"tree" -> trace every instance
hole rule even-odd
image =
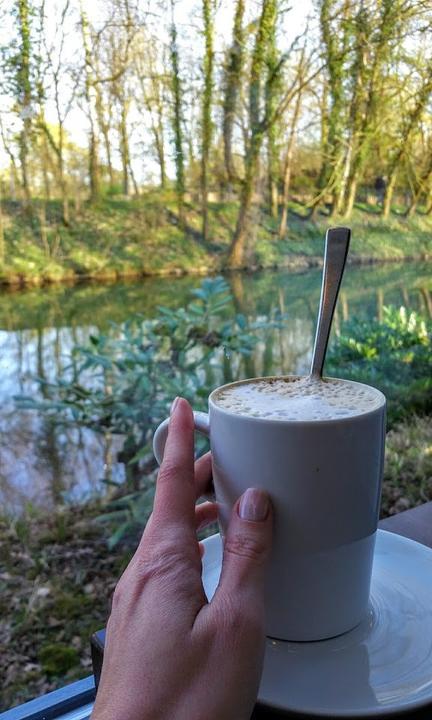
[[[228,256],[227,265],[233,269],[243,267],[244,261],[245,243],[250,224],[250,214],[259,160],[259,156],[265,133],[269,125],[276,118],[269,116],[270,108],[268,103],[265,104],[264,115],[262,110],[263,98],[262,78],[264,74],[269,41],[273,35],[277,14],[277,0],[263,0],[261,13],[256,33],[249,78],[249,135],[244,162],[245,166],[245,174],[242,184],[240,198],[240,206],[235,230]],[[267,77],[267,84],[276,82],[280,68],[278,68],[278,72]]]
[[[70,16],[70,0],[65,0],[57,21],[55,34],[56,44],[49,40],[45,29],[43,41],[47,63],[46,72],[51,83],[57,121],[57,127],[54,132],[46,120],[43,105],[45,97],[43,90],[39,96],[39,110],[38,123],[39,127],[45,135],[50,146],[54,153],[57,163],[58,179],[62,202],[62,219],[64,224],[68,226],[70,219],[69,208],[68,185],[65,169],[65,123],[74,103],[77,85],[76,78],[68,85],[68,70],[65,66],[64,55],[65,46],[68,36],[66,26]],[[44,78],[41,77],[39,85],[43,87]]]
[[[243,21],[245,9],[245,0],[237,0],[234,18],[232,44],[229,51],[228,58],[225,69],[222,130],[224,146],[224,156],[225,170],[229,187],[233,184],[236,178],[233,157],[233,136],[236,112],[242,78],[245,50],[244,46],[245,40],[245,34],[243,26]]]
[[[400,170],[411,140],[414,133],[417,129],[432,93],[432,62],[426,67],[422,78],[411,109],[403,120],[398,143],[396,148],[390,160],[388,170],[388,177],[383,205],[383,216],[386,220],[390,214],[391,204],[398,174]]]
[[[299,38],[295,38],[287,52],[281,55],[276,66],[267,66],[267,74],[264,73],[268,56],[269,43],[273,36],[278,10],[277,0],[263,0],[262,9],[257,28],[251,61],[249,77],[249,97],[248,116],[249,126],[246,138],[246,148],[244,161],[245,171],[241,186],[240,203],[236,225],[227,260],[227,266],[232,269],[244,267],[245,246],[251,223],[251,212],[256,180],[258,176],[260,153],[264,139],[269,128],[284,113],[298,93],[311,82],[319,70],[315,70],[299,83],[295,77],[275,106],[267,100],[273,96],[271,85],[280,83],[280,75],[288,58],[296,47]],[[264,89],[262,82],[264,74],[266,79]]]
[[[412,217],[416,211],[419,201],[424,193],[427,198],[428,192],[428,187],[432,188],[432,137],[430,137],[426,150],[426,154],[421,173],[415,180],[415,184],[410,203],[407,208],[405,214],[406,217]]]
[[[100,183],[99,150],[97,111],[97,104],[98,100],[92,58],[91,44],[89,34],[89,25],[87,17],[82,4],[82,0],[80,0],[80,21],[84,52],[84,94],[86,102],[87,115],[89,123],[89,168],[90,198],[91,202],[96,202],[100,197],[101,192]]]
[[[211,106],[213,90],[214,54],[213,42],[214,26],[213,14],[214,12],[214,0],[202,0],[202,6],[205,48],[203,62],[203,85],[201,141],[201,176],[200,181],[202,216],[202,233],[204,241],[208,241],[208,171],[209,157],[211,146],[213,130],[213,124],[211,114]]]
[[[315,214],[329,192],[333,197],[331,212],[335,210],[335,198],[341,178],[341,171],[343,156],[343,131],[346,108],[344,85],[345,78],[344,67],[350,47],[350,11],[353,4],[348,0],[319,0],[319,17],[324,65],[326,69],[326,90],[323,97],[329,102],[329,107],[323,107],[323,111],[326,115],[324,132],[322,134],[323,145],[321,149],[322,158],[321,167],[318,179],[317,196],[311,207],[311,214]]]
[[[112,0],[112,15],[107,26],[107,36],[105,40],[105,63],[107,76],[98,79],[98,84],[108,85],[110,98],[117,107],[117,129],[119,140],[119,148],[122,167],[122,193],[127,196],[129,192],[129,179],[132,179],[137,194],[137,188],[132,171],[129,135],[128,116],[133,96],[130,83],[131,68],[130,64],[133,41],[137,31],[137,23],[132,16],[128,0]]]
[[[19,171],[13,149],[13,140],[7,132],[4,121],[0,112],[0,133],[4,150],[9,159],[10,193],[13,199],[15,199],[15,190],[19,185],[20,182],[19,177]]]
[[[278,187],[279,165],[279,155],[277,142],[279,133],[279,121],[275,121],[268,124],[267,133],[267,170],[268,182],[269,210],[272,217],[276,219],[278,215]],[[266,83],[266,93],[265,102],[267,106],[267,116],[272,117],[280,100],[282,89],[281,81],[282,77],[278,70],[278,64],[280,59],[276,41],[276,22],[275,22],[268,40],[268,47],[266,64],[269,76],[277,75],[277,79],[273,82]]]
[[[280,220],[278,233],[279,239],[285,238],[288,216],[288,203],[292,170],[292,163],[295,141],[303,96],[303,92],[305,88],[304,82],[307,72],[310,59],[306,57],[306,44],[304,43],[300,56],[296,72],[299,89],[296,96],[288,133],[285,156],[283,160],[282,199],[282,210]]]
[[[338,208],[347,218],[351,215],[356,195],[357,187],[373,146],[372,142],[376,134],[384,125],[387,116],[383,111],[388,93],[385,69],[390,66],[401,30],[407,20],[406,15],[410,5],[403,0],[382,0],[377,6],[371,5],[368,12],[366,5],[361,4],[354,21],[355,49],[352,72],[353,82],[353,89],[349,117],[348,136],[344,178],[344,182],[341,187]]]
[[[119,140],[119,147],[122,169],[122,192],[125,196],[129,196],[129,183],[131,162],[128,129],[128,117],[131,101],[131,95],[128,87],[127,78],[127,71],[125,67],[124,72],[116,76],[111,85],[111,96],[117,107],[117,129]],[[118,32],[118,28],[116,34],[111,34],[110,38],[111,50],[111,58],[112,68],[114,72],[120,62],[119,51],[117,44]]]
[[[173,106],[172,121],[174,144],[176,175],[176,188],[179,218],[181,225],[184,220],[184,203],[185,183],[184,166],[183,143],[183,131],[182,126],[183,122],[182,111],[182,86],[179,68],[179,56],[177,38],[177,31],[174,14],[175,0],[171,0],[170,46],[171,76],[171,85],[173,100]]]
[[[165,143],[165,108],[170,91],[169,82],[169,77],[164,69],[167,64],[164,47],[160,54],[155,37],[141,33],[134,43],[133,65],[136,69],[140,93],[135,97],[138,105],[143,104],[148,114],[150,122],[150,133],[153,139],[155,152],[159,167],[160,177],[160,188],[165,189],[167,182],[167,177]]]
[[[31,187],[29,171],[29,156],[34,110],[33,106],[34,96],[34,63],[32,29],[34,10],[31,0],[15,0],[11,12],[14,21],[15,35],[10,45],[4,48],[2,65],[3,75],[2,81],[3,91],[13,99],[12,109],[20,124],[20,129],[16,137],[18,148],[20,183],[26,212],[31,218]]]
[[[19,64],[17,70],[17,82],[21,95],[21,114],[23,125],[19,140],[22,180],[25,202],[28,211],[30,210],[31,204],[30,183],[28,175],[28,159],[29,145],[32,121],[32,100],[31,75],[30,62],[31,44],[30,33],[31,11],[29,0],[18,0],[18,24],[20,41],[19,60]]]
[[[3,201],[3,178],[1,173],[0,175],[0,265],[4,264],[6,255],[5,250],[4,224],[3,217],[3,209],[2,205]]]

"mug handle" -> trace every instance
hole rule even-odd
[[[168,433],[169,418],[167,418],[159,425],[155,432],[153,439],[153,451],[158,464],[161,465],[163,458],[164,450]],[[208,413],[200,412],[193,412],[195,429],[199,432],[207,437],[209,437],[210,430]]]

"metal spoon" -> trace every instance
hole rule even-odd
[[[321,379],[333,316],[349,249],[351,230],[345,227],[328,228],[326,235],[323,276],[317,326],[313,351],[310,374],[310,378]]]

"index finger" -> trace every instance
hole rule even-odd
[[[195,532],[195,504],[196,494],[194,472],[194,420],[192,410],[188,402],[182,398],[176,398],[172,407],[167,440],[165,447],[163,460],[157,478],[153,512],[152,529],[160,527],[167,529],[168,525],[181,524]]]

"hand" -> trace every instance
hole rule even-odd
[[[258,691],[264,650],[263,574],[271,542],[272,512],[267,493],[250,488],[235,505],[225,540],[221,580],[211,603],[207,601],[201,581],[201,552],[196,536],[197,526],[217,517],[214,503],[205,503],[195,508],[196,499],[209,488],[211,473],[210,454],[193,463],[194,429],[192,410],[186,400],[178,399],[173,406],[164,457],[157,481],[153,511],[136,552],[116,587],[107,628],[105,652],[100,686],[92,716],[92,720],[245,720],[250,718]]]

